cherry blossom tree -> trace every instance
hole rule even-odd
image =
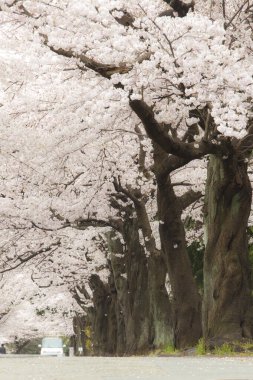
[[[83,205],[78,200],[78,204],[74,211],[73,206],[67,210],[67,215],[62,209],[62,201],[66,200],[68,204],[72,203],[76,203],[77,196],[76,191],[80,192],[80,172],[83,176],[89,172],[90,183],[92,183],[92,178],[89,167],[96,171],[93,161],[94,159],[94,147],[90,144],[93,149],[87,152],[87,145],[85,153],[81,152],[81,158],[84,154],[86,159],[89,155],[89,162],[86,161],[84,166],[87,168],[88,172],[84,173],[80,171],[74,174],[72,172],[69,179],[68,174],[66,179],[62,185],[62,177],[66,176],[66,167],[57,172],[57,175],[60,175],[60,180],[58,184],[54,182],[51,178],[48,178],[48,165],[45,170],[46,170],[45,175],[50,182],[50,186],[53,182],[55,186],[55,192],[57,195],[52,208],[52,200],[53,194],[51,189],[50,192],[50,198],[43,197],[43,202],[40,194],[39,196],[36,190],[34,193],[34,187],[28,185],[28,189],[22,190],[27,194],[29,193],[27,210],[28,214],[25,220],[24,215],[24,203],[22,199],[22,203],[23,211],[22,216],[21,225],[17,226],[17,223],[15,228],[20,228],[21,230],[30,229],[31,220],[32,218],[32,233],[34,233],[34,230],[38,229],[42,231],[41,233],[45,242],[45,231],[50,232],[52,237],[53,233],[54,232],[49,230],[57,229],[57,227],[50,227],[48,221],[51,219],[53,223],[58,222],[58,227],[58,228],[62,228],[62,221],[64,228],[70,226],[72,222],[72,227],[84,228],[88,225],[108,225],[112,224],[112,222],[115,227],[115,219],[113,223],[112,217],[109,217],[109,221],[96,218],[88,216],[87,220],[83,220]],[[124,161],[129,161],[130,163],[135,155],[136,157],[136,148],[132,149],[130,146],[134,142],[135,145],[137,140],[138,145],[140,144],[139,137],[135,142],[133,139],[126,136],[124,139],[124,145],[129,144],[129,152],[130,154],[124,153],[123,158],[120,150],[115,157],[115,162],[117,159],[117,165],[112,174],[111,171],[112,162],[110,162],[110,167],[106,170],[110,170],[110,178],[114,178],[114,187],[118,188],[118,193],[122,193],[121,196],[123,195],[128,198],[130,202],[134,202],[135,206],[139,213],[139,221],[142,225],[141,229],[143,234],[144,240],[144,244],[149,252],[153,250],[153,254],[159,251],[155,247],[154,239],[152,236],[151,226],[146,215],[147,212],[145,208],[145,199],[147,191],[145,189],[145,182],[147,182],[147,178],[145,178],[145,174],[146,168],[141,168],[141,163],[140,161],[139,169],[137,172],[137,178],[136,180],[136,169],[132,176],[129,175],[131,168],[131,166],[126,169],[124,166]],[[92,198],[93,194],[89,197],[86,190],[86,196],[89,200],[89,209],[87,214],[93,215],[94,213],[98,214],[101,213],[101,214],[105,213],[104,204],[100,211],[96,202],[95,207],[91,205],[90,199]],[[31,198],[31,192],[33,192],[35,198],[35,193],[40,200],[41,204],[39,208],[34,208],[34,215],[32,216],[30,212]],[[130,192],[129,186],[136,185],[137,180],[141,183],[142,189],[142,194],[138,189],[139,195],[137,193],[137,197]],[[112,154],[112,147],[107,141],[107,149],[104,153],[102,149],[101,157],[105,164],[108,159],[106,159],[106,155],[109,150]],[[104,178],[101,178],[100,182],[96,179],[97,186],[100,187],[100,194],[103,196],[102,194],[105,188],[104,183]],[[36,85],[33,81],[38,79],[36,78],[32,78],[32,82],[26,83],[26,93],[30,87],[31,91]],[[187,323],[185,329],[179,328],[178,330],[181,336],[184,336],[186,331],[189,331]],[[39,178],[44,173],[41,173],[41,167],[40,171],[37,175],[33,173],[33,181],[38,181],[39,184],[38,176]],[[47,140],[47,143],[45,147],[46,151],[50,150],[52,145],[48,140],[48,138],[45,131],[45,136]],[[50,250],[52,246],[49,243],[49,248],[42,248],[42,252],[41,252],[33,248],[37,255],[38,252],[43,253],[44,249],[50,254]],[[142,157],[145,153],[144,147],[146,149],[149,147],[145,141],[142,141]],[[101,145],[103,145],[103,137],[101,141],[101,132],[99,132],[99,142],[100,146],[97,151],[101,152]],[[105,80],[104,85],[107,90],[108,95],[108,99],[112,96],[108,89],[109,84]],[[153,267],[158,272],[162,273],[163,269],[163,265],[161,261],[160,269],[159,271],[157,267],[158,263]],[[196,335],[197,339],[201,336],[199,332],[200,328],[199,318],[197,321],[198,331]],[[23,99],[21,97],[23,104],[27,107],[28,98]],[[29,173],[34,171],[30,160],[30,167],[27,168]],[[91,142],[95,140],[97,135],[95,132],[94,136],[89,136]],[[80,154],[78,148],[78,153],[76,158],[73,158],[73,154],[70,156],[75,160],[80,159]],[[34,166],[38,168],[38,158],[36,157],[34,162]],[[67,92],[62,87],[60,90],[60,96],[62,97],[63,92]],[[50,137],[52,140],[52,124],[50,124]],[[40,160],[40,165],[44,164],[43,163],[43,156],[41,153]],[[43,125],[46,125],[47,117],[43,117]],[[97,122],[102,117],[104,122],[104,115],[102,116],[97,116]],[[61,161],[63,158],[65,152],[61,152],[60,157]],[[179,297],[177,297],[177,301],[178,305],[182,304]],[[27,113],[21,113],[22,118],[26,118]],[[199,314],[199,299],[197,299],[197,309]],[[189,300],[194,298],[189,295],[188,302],[192,304],[192,301]],[[155,304],[157,297],[153,297],[152,303]],[[61,193],[61,203],[57,198],[59,198],[59,190]],[[129,108],[126,108],[126,118],[129,113]],[[118,174],[120,168],[120,183],[118,180]],[[19,255],[22,260],[18,260],[18,264],[22,263],[23,258]],[[54,244],[58,244],[57,249],[59,252],[59,240]],[[17,117],[17,123],[20,123],[19,114]],[[25,257],[27,260],[31,258],[31,256],[27,255]],[[185,283],[185,289],[191,289]],[[89,109],[89,115],[92,115],[92,111],[93,110]],[[151,278],[155,279],[159,277],[153,275]],[[192,318],[189,314],[188,321],[192,320]],[[161,278],[165,279],[165,271]],[[94,109],[93,117],[95,117],[96,110]],[[131,120],[131,130],[134,121]],[[126,177],[127,179],[127,187],[125,188]],[[48,240],[50,238],[50,234],[48,233],[47,236]],[[108,120],[108,125],[110,125],[110,116]],[[15,152],[18,153],[19,151],[18,146]],[[119,136],[120,139],[122,139],[122,132]],[[133,167],[136,168],[136,163],[133,163]],[[36,138],[36,131],[33,140],[37,139]],[[90,103],[87,103],[87,107],[90,107]],[[82,112],[86,112],[84,108],[82,108]],[[56,170],[59,170],[54,168],[54,172],[56,175]],[[57,163],[59,162],[59,158],[57,156]],[[20,96],[17,101],[20,103]],[[91,191],[94,192],[94,185]],[[33,201],[37,204],[36,200],[34,198]],[[51,87],[49,84],[49,89],[51,92]],[[143,162],[143,158],[138,158]],[[181,318],[176,316],[176,320]],[[108,134],[107,137],[105,135],[105,139],[108,139]],[[38,150],[42,151],[41,146]],[[143,201],[139,198],[144,197]],[[180,292],[184,293],[183,288]],[[32,116],[29,112],[29,118]],[[148,186],[150,187],[150,182],[148,182]],[[182,289],[182,280],[180,286]],[[94,86],[93,80],[91,85]],[[188,267],[189,269],[189,262],[187,262]],[[173,324],[177,325],[178,321]],[[80,118],[78,122],[80,124],[80,119],[84,120]],[[55,142],[53,146],[57,146]],[[58,203],[60,207],[56,207]],[[109,173],[104,176],[109,176]],[[85,78],[88,79],[89,75]],[[95,81],[98,83],[97,78]],[[14,103],[10,106],[13,107]],[[93,97],[92,93],[90,97]],[[103,96],[103,102],[105,100]],[[41,131],[37,132],[41,134]],[[58,136],[56,133],[56,139]],[[38,141],[42,141],[39,138]],[[100,161],[98,165],[101,165]],[[74,192],[74,198],[72,197]],[[114,201],[114,207],[115,205],[115,199]],[[171,275],[174,273],[171,271]],[[194,290],[194,291],[196,295],[196,290]],[[30,59],[35,59],[35,57]],[[85,119],[86,122],[89,121]],[[89,135],[91,133],[88,131]],[[179,341],[181,339],[177,338]],[[91,116],[88,117],[91,119]],[[92,124],[93,126],[94,119]],[[81,136],[84,138],[84,135]],[[112,139],[115,140],[115,137]],[[66,138],[66,134],[64,137]],[[79,208],[81,205],[81,209]],[[41,217],[43,218],[41,221]],[[177,312],[175,315],[179,313]]]
[[[1,340],[6,342],[21,341],[27,342],[32,339],[50,334],[71,336],[73,334],[72,323],[72,319],[76,312],[81,312],[77,304],[73,299],[66,286],[61,286],[60,288],[52,287],[45,293],[45,289],[39,288],[31,279],[27,270],[25,273],[15,271],[10,274],[5,274],[1,281],[1,317],[0,332]]]
[[[88,53],[81,55],[75,52],[75,47],[65,48],[66,40],[61,48],[54,48],[54,36],[49,34],[46,43],[56,53],[71,57],[77,57],[81,62],[112,81],[114,85],[125,91],[130,91],[130,107],[142,121],[150,138],[169,154],[173,154],[187,161],[211,154],[209,169],[210,176],[219,175],[220,171],[216,167],[213,171],[213,160],[219,161],[222,166],[223,178],[214,178],[219,190],[212,189],[208,184],[206,221],[207,241],[205,272],[204,327],[206,337],[238,338],[251,335],[248,315],[251,309],[246,230],[251,202],[251,190],[247,174],[247,163],[251,150],[251,100],[252,96],[251,53],[251,32],[249,28],[251,5],[247,3],[240,5],[236,2],[231,6],[222,9],[226,20],[214,20],[199,14],[190,14],[184,18],[171,18],[161,17],[155,20],[156,12],[139,4],[141,19],[135,20],[134,28],[128,27],[128,34],[141,35],[138,41],[144,41],[143,49],[150,57],[134,64],[132,45],[121,53],[107,34],[99,45],[87,46]],[[235,18],[246,18],[239,34],[246,38],[236,39],[237,43],[230,43],[235,36]],[[102,45],[110,50],[114,63],[118,63],[118,67],[110,67],[110,60],[105,60]],[[126,43],[121,26],[117,37],[122,39],[121,47]],[[236,214],[232,205],[235,198],[239,201]],[[190,130],[191,140],[185,140],[184,134]],[[217,224],[217,213],[212,210],[218,210],[222,213]],[[134,44],[136,57],[140,56]],[[224,324],[220,319],[221,312],[224,317]],[[164,133],[164,123],[169,133]],[[227,269],[224,277],[222,266]],[[242,228],[238,234],[238,222]],[[86,62],[86,56],[93,61]],[[67,38],[66,30],[63,37]],[[243,305],[238,310],[238,304]],[[215,205],[218,199],[220,204]],[[217,192],[222,193],[221,198]]]
[[[208,155],[208,170],[204,212],[206,245],[204,275],[203,327],[206,338],[238,339],[252,336],[250,282],[246,231],[251,205],[251,187],[247,172],[252,148],[251,134],[252,122],[252,5],[250,1],[210,2],[171,1],[169,6],[163,0],[135,1],[125,5],[123,1],[88,1],[84,4],[77,0],[60,2],[1,1],[2,32],[9,36],[16,27],[18,35],[3,43],[2,66],[8,64],[9,72],[1,81],[1,117],[5,126],[3,156],[2,206],[5,211],[3,236],[10,228],[10,221],[14,220],[12,235],[14,241],[18,229],[21,242],[36,230],[40,237],[30,250],[24,244],[22,260],[27,260],[30,252],[40,252],[60,245],[57,235],[60,230],[85,229],[89,226],[110,226],[117,230],[124,217],[125,207],[133,207],[143,238],[144,249],[153,259],[159,251],[168,271],[172,289],[175,342],[178,347],[194,344],[200,336],[200,299],[191,269],[182,219],[183,209],[199,198],[201,194],[176,192],[171,179],[174,172],[193,162],[200,168],[202,158]],[[156,216],[159,222],[161,250],[157,249],[156,242],[152,229]],[[114,194],[108,203],[108,193]],[[100,203],[93,201],[99,195]]]

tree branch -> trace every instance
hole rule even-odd
[[[168,155],[158,144],[154,143],[153,144],[153,157],[154,161],[153,170],[156,176],[156,178],[161,177],[166,177],[175,170],[180,168],[184,166],[191,161],[189,159],[185,159],[174,155]]]
[[[92,218],[87,218],[85,219],[80,219],[75,222],[76,223],[71,224],[71,227],[74,228],[81,230],[84,230],[88,228],[89,227],[110,227],[120,232],[122,231],[122,224],[120,220],[118,218],[118,220],[110,218],[107,220]]]
[[[249,0],[246,0],[239,8],[227,23],[225,23],[225,29],[226,29],[231,25],[233,21],[236,17],[242,10],[244,6],[248,3]]]
[[[80,61],[85,67],[94,71],[102,76],[107,79],[110,79],[113,74],[118,73],[123,74],[128,72],[132,70],[132,66],[128,66],[124,63],[123,63],[118,66],[108,64],[104,64],[96,61],[88,57],[87,57],[85,53],[79,54],[74,51],[70,49],[58,48],[58,49],[50,45],[49,45],[47,36],[41,34],[41,36],[44,40],[44,44],[53,52],[59,55],[63,56],[67,58],[75,58],[80,60]]]
[[[199,148],[195,148],[194,143],[185,143],[178,140],[172,139],[169,135],[165,133],[160,124],[156,121],[154,113],[151,107],[146,104],[143,100],[131,100],[130,98],[129,104],[132,109],[141,120],[145,128],[147,135],[162,148],[165,152],[187,159],[195,159],[200,158],[214,150],[213,146],[202,140],[199,144]]]
[[[181,17],[181,18],[186,16],[190,9],[193,10],[194,10],[194,1],[190,1],[192,2],[187,4],[180,0],[171,0],[170,2],[170,6],[177,12],[179,17]]]
[[[141,199],[143,194],[138,190],[134,190],[129,187],[127,189],[122,186],[119,179],[117,181],[115,177],[114,182],[115,190],[124,194],[134,203],[135,210],[137,215],[138,223],[141,229],[143,235],[145,247],[150,254],[157,254],[158,250],[156,249],[156,245],[149,219],[146,209],[144,201]]]
[[[179,204],[182,211],[192,204],[193,203],[198,200],[202,197],[202,193],[199,191],[196,192],[191,189],[190,190],[183,194],[182,196],[178,197]]]
[[[113,182],[114,187],[117,192],[121,192],[123,194],[133,202],[135,206],[139,204],[141,196],[141,195],[140,191],[131,189],[129,185],[127,188],[125,188],[121,185],[120,178],[116,179],[115,176]]]
[[[222,8],[224,20],[226,17],[226,0],[222,0]]]
[[[62,225],[62,226],[55,228],[50,228],[42,226],[40,226],[34,222],[32,220],[31,223],[32,227],[45,231],[51,232],[56,231],[70,227],[71,227],[71,226],[70,222],[67,222]]]
[[[8,268],[0,270],[1,275],[3,273],[9,272],[15,269],[16,269],[25,263],[31,260],[37,256],[41,254],[43,254],[50,251],[52,253],[57,250],[61,243],[60,244],[60,240],[59,239],[56,243],[52,243],[49,247],[38,250],[39,251],[31,252],[29,251],[22,255],[18,257],[15,261],[19,260],[18,261],[18,263]],[[23,256],[27,255],[28,253],[28,256],[24,257]],[[55,247],[53,250],[52,247]]]

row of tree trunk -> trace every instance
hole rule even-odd
[[[165,286],[166,269],[163,260],[160,256],[155,259],[146,256],[144,248],[139,241],[138,225],[136,218],[125,223],[124,228],[125,241],[128,241],[128,245],[123,244],[113,231],[107,234],[107,238],[110,254],[108,260],[108,266],[110,273],[108,282],[104,283],[98,275],[92,275],[89,282],[93,292],[93,307],[86,309],[86,317],[81,320],[76,318],[74,322],[75,330],[79,329],[76,337],[88,322],[92,331],[92,352],[97,355],[119,355],[146,352],[155,347],[163,347],[168,344],[173,345],[173,333],[171,315],[171,306],[168,293]]]
[[[198,125],[189,129],[182,140],[165,125],[157,123],[154,111],[155,103],[151,107],[142,100],[132,100],[129,96],[129,106],[141,122],[153,146],[153,172],[156,180],[158,219],[162,222],[159,229],[161,249],[157,249],[145,206],[145,196],[137,189],[125,188],[115,179],[115,189],[121,196],[121,200],[130,200],[137,216],[126,218],[120,231],[124,241],[124,245],[108,236],[109,248],[111,255],[108,259],[110,274],[109,282],[105,284],[95,275],[91,277],[90,284],[93,291],[93,307],[87,311],[87,319],[93,331],[93,349],[96,354],[119,354],[145,351],[151,348],[171,344],[178,348],[185,348],[196,344],[202,335],[207,343],[213,345],[223,342],[253,337],[252,288],[248,250],[247,229],[251,203],[252,192],[247,170],[247,162],[252,150],[252,126],[248,126],[247,136],[241,141],[221,135],[212,119],[208,105],[203,108],[190,111],[199,118]],[[194,159],[202,159],[206,155],[209,159],[204,211],[205,243],[204,267],[203,271],[204,283],[203,297],[199,294],[187,252],[187,245],[182,217],[182,209],[198,198],[190,192],[184,199],[176,196],[171,181],[170,174]],[[174,10],[173,16],[185,17],[190,9],[194,7],[194,2],[180,0],[166,1]],[[145,156],[140,147],[139,170],[144,174]],[[200,130],[204,136],[200,142],[195,144],[195,135]],[[186,97],[184,84],[180,82],[180,93]],[[166,290],[166,274],[169,278],[170,292]],[[143,234],[144,246],[140,242],[139,231]],[[110,80],[110,74],[106,73],[104,77]],[[117,87],[125,88],[122,83],[118,83]],[[98,72],[96,65],[93,71]],[[117,199],[112,203],[117,205]],[[117,252],[122,252],[119,258]]]
[[[191,264],[188,256],[184,228],[181,218],[182,209],[179,198],[175,195],[168,171],[155,170],[158,189],[157,201],[158,205],[158,218],[164,222],[160,226],[160,234],[162,249],[147,253],[146,247],[141,244],[139,235],[141,223],[137,218],[128,218],[123,224],[122,234],[124,242],[116,236],[113,230],[106,235],[109,249],[108,264],[110,275],[108,283],[102,282],[98,275],[92,275],[90,285],[93,291],[93,307],[86,310],[87,314],[82,323],[90,325],[92,332],[93,353],[101,355],[119,355],[145,352],[155,348],[163,348],[169,345],[179,348],[194,346],[203,334],[207,344],[216,345],[231,341],[238,341],[246,338],[251,339],[253,332],[253,320],[251,274],[248,253],[247,224],[251,205],[251,186],[247,172],[247,165],[231,159],[223,159],[211,156],[209,160],[205,204],[205,213],[206,247],[204,259],[204,291],[201,299],[192,271]]]

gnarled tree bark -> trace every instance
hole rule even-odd
[[[186,242],[184,227],[181,219],[182,207],[180,200],[175,194],[169,175],[172,168],[166,154],[162,150],[157,144],[154,144],[154,172],[156,176],[158,189],[158,195],[157,199],[158,207],[158,216],[160,223],[160,235],[162,247],[169,276],[173,299],[172,300],[174,339],[175,346],[179,348],[183,348],[195,345],[201,336],[202,332],[201,319],[201,299],[193,275],[190,260],[188,256]],[[170,162],[175,165],[174,158]],[[182,165],[179,159],[178,165]]]
[[[244,337],[251,338],[253,331],[253,320],[250,275],[250,268],[248,254],[247,224],[251,206],[252,191],[247,172],[247,163],[240,161],[234,153],[225,159],[211,155],[209,159],[205,201],[205,213],[206,247],[204,263],[204,288],[203,323],[205,339],[215,345],[225,341],[238,340]]]

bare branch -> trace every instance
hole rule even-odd
[[[72,184],[75,183],[75,182],[78,178],[84,174],[84,172],[80,172],[80,173],[73,177],[73,179],[63,185],[65,185],[65,189],[66,188]],[[88,184],[86,185],[84,186],[92,186]]]
[[[124,188],[121,184],[120,179],[120,177],[116,178],[114,176],[113,183],[114,187],[117,192],[120,192],[125,195],[136,205],[140,202],[139,196],[140,197],[141,197],[141,193],[135,194],[137,190],[134,190],[129,187],[128,188]]]
[[[32,221],[31,220],[32,227],[45,231],[56,231],[70,227],[71,227],[71,226],[70,222],[67,222],[61,226],[56,228],[50,228],[42,226],[39,225]]]
[[[88,228],[89,227],[110,227],[120,232],[122,231],[122,225],[120,220],[116,219],[108,218],[108,220],[99,219],[95,218],[86,218],[75,221],[75,223],[71,224],[71,227],[74,228],[81,230],[84,230]]]
[[[33,252],[29,251],[20,256],[16,259],[17,263],[5,269],[1,269],[0,271],[1,275],[3,273],[9,272],[21,266],[27,262],[40,255],[50,251],[51,254],[58,249],[61,243],[59,239],[56,243],[52,243],[49,247],[40,249],[41,250],[35,251]],[[53,250],[52,247],[55,247]]]
[[[179,186],[191,186],[193,185],[189,182],[183,181],[179,182],[176,182],[172,183],[173,188],[174,187]]]
[[[190,190],[183,194],[182,196],[178,197],[178,200],[182,211],[183,210],[185,209],[193,203],[200,199],[202,197],[202,193],[199,191],[196,192],[191,189]]]
[[[222,8],[224,20],[226,17],[226,0],[222,0]]]
[[[225,29],[227,29],[232,23],[236,17],[242,10],[246,4],[247,4],[249,0],[246,0],[239,8],[227,23],[225,23]]]

